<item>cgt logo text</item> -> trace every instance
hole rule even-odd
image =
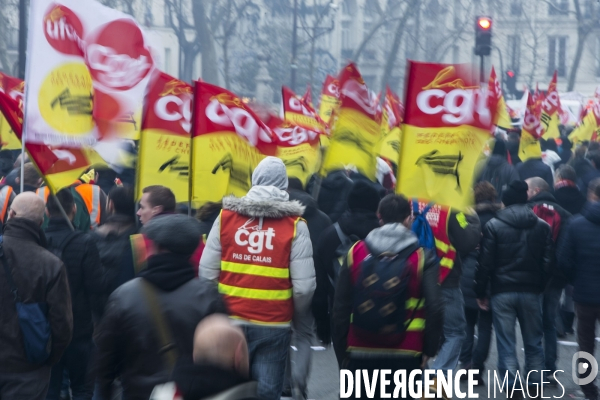
[[[452,370],[446,374],[442,371],[430,370],[414,370],[409,373],[405,370],[398,370],[384,369],[371,371],[365,370],[359,370],[351,371],[343,368],[340,372],[340,398],[405,398],[409,396],[416,399],[427,398],[436,398],[438,393],[448,394],[450,398],[469,399],[479,398],[479,394],[473,391],[477,383],[475,377],[479,374],[479,370],[458,370],[454,375]],[[564,370],[558,370],[551,374],[562,392],[559,396],[548,396],[549,375],[552,371],[544,370],[533,370],[523,376],[517,371],[514,377],[514,381],[511,386],[508,371],[503,376],[496,371],[487,371],[487,398],[505,398],[516,393],[534,399],[564,398],[565,389],[559,378],[564,374]],[[584,352],[576,352],[572,360],[572,380],[577,385],[585,385],[593,382],[598,373],[598,364],[596,360],[591,354]],[[460,381],[467,377],[466,391],[461,390]]]

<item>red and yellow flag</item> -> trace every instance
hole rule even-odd
[[[326,123],[330,125],[333,113],[338,107],[340,102],[339,99],[339,80],[329,75],[327,75],[325,82],[324,82],[320,100],[319,114],[320,118]]]
[[[442,205],[459,209],[465,209],[473,204],[472,187],[476,165],[486,144],[489,139],[496,111],[490,109],[487,90],[482,92],[468,65],[450,65],[423,63],[409,61],[404,123],[402,131],[402,142],[397,187],[397,192],[406,196],[431,201]]]
[[[358,70],[354,64],[348,64],[340,74],[340,104],[332,131],[329,148],[326,153],[321,172],[325,176],[331,171],[349,168],[354,168],[374,182],[376,178],[376,158],[378,151],[377,147],[380,137],[380,121],[376,120],[377,108],[373,103],[367,87]]]
[[[401,129],[403,114],[403,105],[398,96],[387,86],[385,100],[381,120],[381,134],[379,146],[379,156],[397,165],[399,164],[400,149]]]
[[[190,85],[164,73],[160,72],[154,76],[146,100],[146,110],[142,123],[142,130],[139,151],[136,196],[141,197],[143,188],[152,185],[163,185],[169,187],[175,195],[177,202],[187,202],[189,198],[189,172],[191,137],[192,109],[193,90]]]
[[[573,142],[588,141],[598,141],[598,134],[600,130],[600,102],[595,98],[592,104],[586,111],[586,114],[569,136],[569,140]]]
[[[272,136],[272,132],[238,96],[222,88],[203,82],[195,82],[193,114],[191,179],[192,183],[192,200],[196,208],[207,202],[217,202],[227,195],[244,196],[251,187],[252,172],[261,160],[268,155],[276,155],[277,147]]]
[[[557,89],[557,71],[555,71],[546,96],[541,100],[541,111],[542,109],[541,120],[542,126],[544,130],[543,137],[545,139],[554,139],[560,137],[559,125],[560,123],[560,116],[559,112],[561,108],[560,100]]]
[[[498,80],[494,67],[492,67],[488,85],[488,89],[490,92],[490,100],[491,102],[490,109],[496,110],[496,117],[493,123],[494,125],[504,129],[512,129],[512,123],[502,91],[501,86]]]
[[[526,109],[524,115],[519,148],[519,158],[524,162],[529,159],[534,158],[541,158],[541,147],[539,141],[545,131],[540,121],[539,104],[536,103],[531,95],[529,95]]]
[[[20,79],[4,74],[0,72],[0,83],[1,87],[0,90],[6,94],[12,99],[16,101],[22,109],[24,94],[24,81]],[[21,143],[12,129],[12,127],[4,117],[0,117],[0,138],[3,151],[4,150],[21,150]]]

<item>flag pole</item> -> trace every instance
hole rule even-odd
[[[59,200],[56,198],[55,197],[56,203],[63,217],[67,223],[71,231],[75,231],[75,229],[71,221],[63,207]],[[48,187],[48,190],[50,190],[50,187]],[[53,194],[49,194],[53,196],[55,195]]]
[[[21,138],[22,145],[21,152],[21,160],[20,181],[20,193],[23,193],[24,189],[24,169],[25,149],[25,132],[23,131]]]

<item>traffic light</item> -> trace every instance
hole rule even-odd
[[[480,16],[476,18],[475,31],[475,55],[480,56],[489,56],[491,53],[492,43],[491,45],[492,33],[492,18],[484,16]]]
[[[505,83],[508,94],[509,93],[513,95],[516,95],[516,90],[517,92],[516,86],[517,76],[516,72],[512,70],[508,70],[505,74]]]

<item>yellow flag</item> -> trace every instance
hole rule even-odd
[[[524,116],[519,148],[519,158],[524,162],[529,159],[534,158],[541,158],[541,147],[539,141],[543,133],[543,127],[541,124],[537,107],[533,97],[529,94],[526,108]]]
[[[555,139],[560,137],[559,127],[560,121],[559,110],[561,106],[557,88],[557,71],[555,71],[551,82],[548,89],[548,92],[542,102],[542,114],[540,119],[543,126],[544,132],[542,137],[545,139]]]
[[[333,115],[334,110],[338,108],[340,102],[339,99],[339,81],[335,78],[329,75],[328,74],[324,83],[320,100],[319,115],[321,119],[327,124],[331,124],[331,120]]]
[[[587,110],[587,112],[584,117],[577,126],[568,137],[570,141],[574,142],[574,143],[582,141],[590,141],[594,139],[600,129],[600,123],[599,125],[600,118],[598,118],[597,114],[600,115],[600,104],[597,102],[595,102],[593,107]]]
[[[401,128],[403,113],[403,106],[398,97],[388,87],[386,90],[386,96],[384,106],[382,110],[381,135],[379,146],[379,156],[392,162],[397,166],[399,162],[400,151]]]
[[[496,117],[493,124],[504,129],[512,129],[512,124],[503,95],[500,83],[497,79],[497,75],[493,66],[492,68],[488,84],[488,89],[490,92],[490,99],[492,103],[492,108],[495,103],[496,105]]]

